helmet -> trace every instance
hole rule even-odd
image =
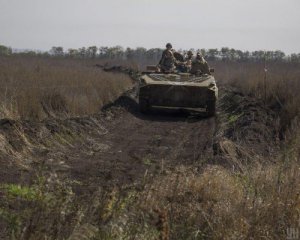
[[[172,44],[171,43],[167,43],[166,46],[166,48],[172,48]]]
[[[187,53],[187,55],[192,56],[193,54],[193,53],[190,49]]]

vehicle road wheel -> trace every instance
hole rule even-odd
[[[208,101],[207,104],[207,114],[210,118],[210,116],[214,116],[216,112],[216,101]]]
[[[139,104],[140,112],[144,113],[148,113],[150,108],[150,106],[148,100],[141,98],[139,98]]]

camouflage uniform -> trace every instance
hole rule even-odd
[[[202,74],[209,74],[210,76],[210,72],[208,64],[204,58],[199,54],[198,53],[196,59],[192,62],[191,71],[189,71],[193,74],[196,74],[200,72]]]
[[[186,72],[190,72],[192,67],[193,57],[194,56],[190,55],[186,57],[185,60],[185,64]]]
[[[173,54],[172,50],[168,49],[167,49],[163,51],[161,60],[160,61],[158,66],[161,70],[163,72],[170,72],[175,70],[175,66],[176,60]]]

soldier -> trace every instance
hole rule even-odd
[[[191,71],[189,71],[193,74],[206,74],[210,75],[211,74],[209,68],[208,64],[204,58],[202,56],[200,52],[198,52],[196,58],[192,63]]]
[[[182,61],[178,61],[176,65],[177,65],[177,68],[179,72],[188,73],[190,72],[192,64],[193,57],[193,53],[192,51],[188,51],[186,57],[184,57],[180,54],[182,58],[180,60]],[[175,56],[177,60],[179,59]]]
[[[172,47],[173,46],[169,43],[166,44],[166,49],[163,51],[161,59],[159,62],[158,67],[162,72],[171,72],[175,70],[175,63],[177,62],[173,54]]]
[[[193,56],[193,52],[192,51],[188,51],[187,53],[187,57],[185,59],[185,66],[186,72],[190,72],[192,67]]]

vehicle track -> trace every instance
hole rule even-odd
[[[106,134],[99,136],[93,140],[91,144],[82,143],[77,145],[67,153],[64,153],[68,156],[66,163],[68,167],[68,171],[74,179],[79,180],[88,184],[93,183],[96,185],[110,185],[128,184],[136,182],[146,176],[150,176],[173,169],[177,166],[184,165],[191,165],[205,160],[208,156],[212,154],[212,146],[213,136],[215,129],[215,119],[175,112],[170,113],[162,112],[155,112],[148,115],[143,115],[139,113],[136,103],[130,102],[132,106],[115,104],[105,109],[101,124],[106,130]]]
[[[116,186],[142,183],[144,178],[163,174],[181,166],[192,166],[201,169],[204,164],[219,164],[226,167],[231,167],[242,158],[246,161],[270,159],[270,162],[278,152],[278,129],[275,112],[266,108],[259,100],[253,99],[230,90],[223,89],[219,100],[218,111],[218,127],[214,117],[206,118],[197,115],[178,112],[161,112],[157,111],[146,115],[140,114],[133,89],[111,104],[104,107],[99,113],[89,116],[66,119],[47,119],[41,122],[16,121],[5,119],[0,122],[0,129],[2,149],[0,160],[2,167],[0,171],[0,182],[30,182],[37,175],[32,173],[42,174],[39,169],[46,169],[81,182],[83,187]],[[236,162],[231,161],[236,158]]]

